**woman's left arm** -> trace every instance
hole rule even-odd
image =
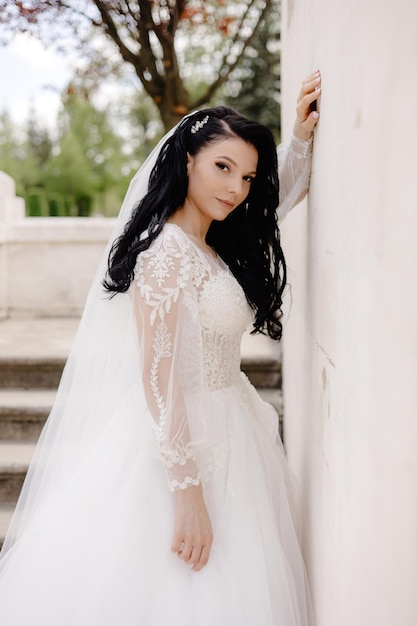
[[[312,155],[313,132],[319,118],[318,111],[311,111],[310,106],[317,99],[321,92],[321,79],[320,72],[316,72],[308,77],[302,84],[296,107],[296,119],[291,137],[288,142],[280,145],[277,150],[278,154],[278,168],[280,187],[280,200],[278,210],[278,215],[280,223],[284,219],[290,210],[304,198],[308,190],[311,170]]]

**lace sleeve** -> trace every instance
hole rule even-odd
[[[292,135],[288,142],[282,144],[277,148],[278,158],[278,169],[280,188],[280,195],[278,211],[278,215],[279,223],[283,221],[291,209],[304,198],[308,190],[310,178],[312,158],[312,147],[313,137],[306,141],[301,140]]]
[[[163,232],[148,250],[138,255],[133,292],[134,309],[139,341],[142,371],[142,379],[154,437],[160,456],[168,472],[171,491],[199,484],[201,480],[192,443],[185,396],[193,382],[189,354],[198,352],[198,333],[192,322],[196,317],[197,296],[193,283],[193,260],[173,237]]]

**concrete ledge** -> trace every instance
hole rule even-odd
[[[42,218],[31,217],[16,221],[8,225],[8,241],[17,243],[28,242],[33,242],[37,244],[51,243],[56,244],[65,242],[66,243],[76,244],[82,242],[98,242],[104,245],[108,240],[117,219],[109,218],[94,217],[88,218],[73,218],[69,217],[49,218]]]
[[[44,315],[55,316],[80,315],[91,283],[116,222],[115,218],[24,218],[19,214],[18,218],[0,220],[0,317],[19,315],[40,316]]]

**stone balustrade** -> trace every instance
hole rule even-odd
[[[114,224],[114,218],[65,218],[25,217],[24,199],[16,197],[14,179],[0,171],[0,318],[11,317],[63,317],[79,315],[82,311],[87,293],[101,256]]]

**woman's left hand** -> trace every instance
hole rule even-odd
[[[321,78],[320,71],[318,71],[309,76],[303,81],[300,93],[297,100],[296,113],[297,116],[293,132],[297,138],[304,141],[310,138],[319,118],[319,113],[316,111],[311,111],[310,106],[319,96],[321,92]]]

